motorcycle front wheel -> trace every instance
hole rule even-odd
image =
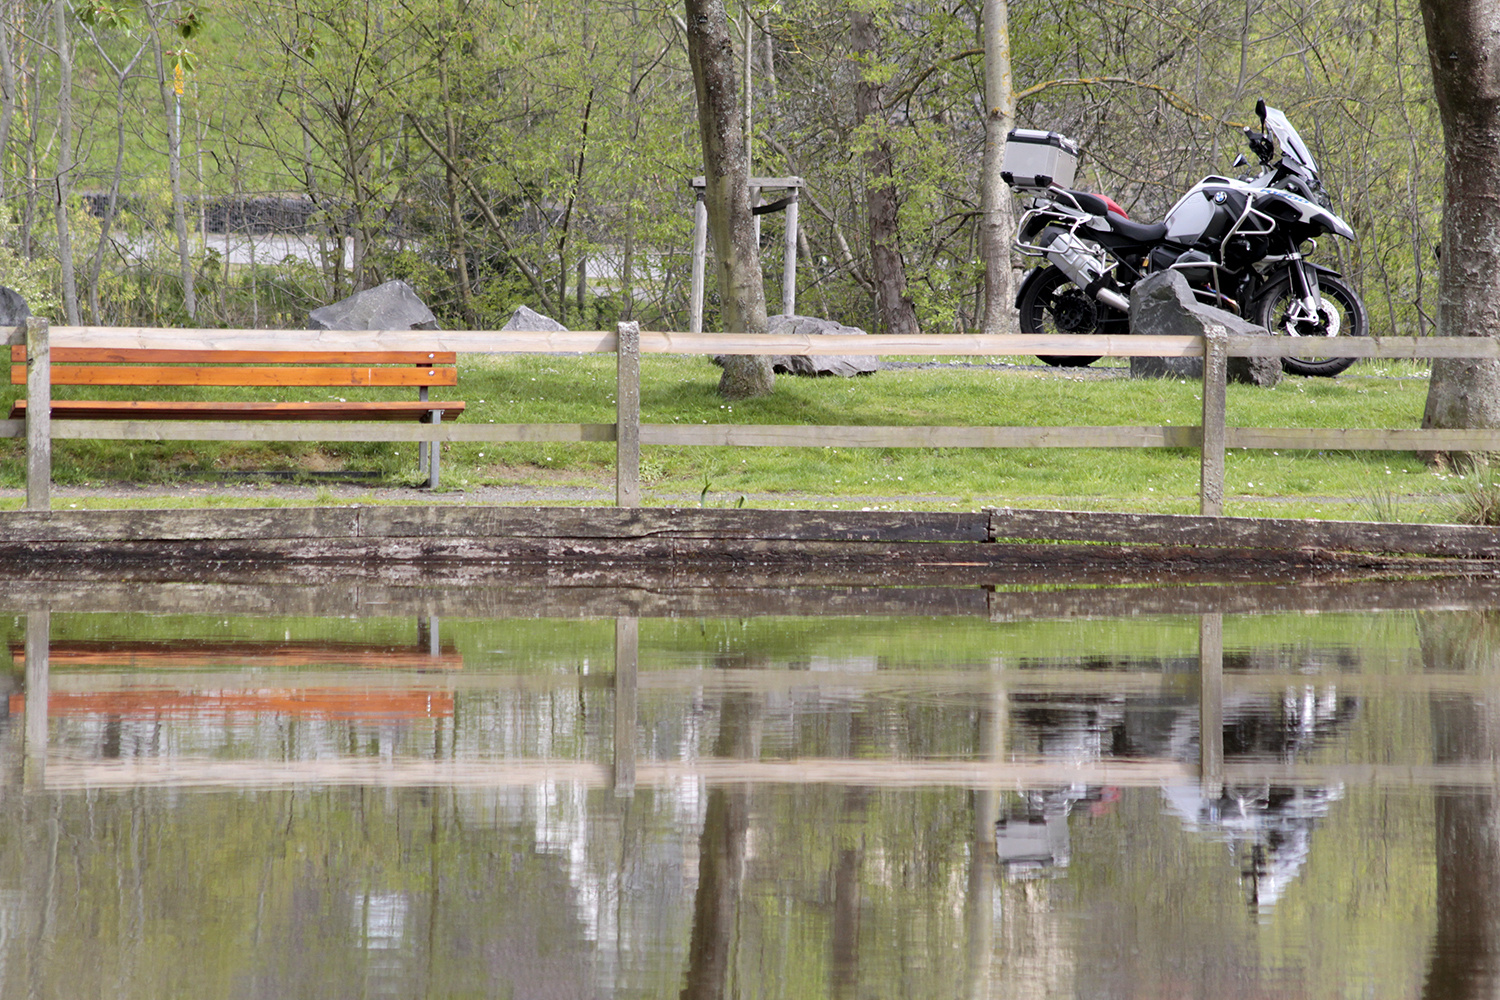
[[[1018,302],[1020,331],[1024,334],[1093,334],[1101,323],[1100,310],[1105,309],[1084,293],[1056,265],[1049,265],[1025,284]],[[1099,360],[1099,356],[1063,356],[1037,355],[1046,365],[1064,367],[1083,367]]]
[[[1269,285],[1257,298],[1253,316],[1276,336],[1329,337],[1367,336],[1369,323],[1367,313],[1358,295],[1342,278],[1326,272],[1319,272],[1318,277],[1321,300],[1317,318],[1293,318],[1290,312],[1295,300],[1290,274],[1284,274]],[[1348,368],[1356,359],[1352,358],[1329,357],[1325,358],[1282,358],[1282,367],[1286,373],[1308,376],[1334,377]]]

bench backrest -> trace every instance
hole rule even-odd
[[[375,352],[112,349],[53,347],[50,352],[51,382],[56,385],[266,386],[421,387],[457,385],[456,352],[384,351]],[[11,346],[11,384],[26,384],[25,346]]]

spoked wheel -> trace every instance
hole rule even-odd
[[[1274,281],[1257,300],[1254,314],[1260,323],[1277,336],[1320,337],[1324,338],[1366,336],[1368,331],[1368,315],[1358,295],[1340,277],[1320,272],[1318,279],[1321,301],[1316,316],[1308,315],[1294,293],[1290,274]],[[1347,369],[1356,359],[1352,358],[1329,357],[1325,358],[1282,358],[1284,372],[1298,375],[1332,377]]]
[[[1020,329],[1023,334],[1091,334],[1096,332],[1101,322],[1100,312],[1105,309],[1083,292],[1057,266],[1048,266],[1024,288],[1019,303]],[[1051,366],[1072,367],[1086,366],[1098,360],[1099,356],[1039,356],[1040,360]]]

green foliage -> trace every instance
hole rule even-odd
[[[186,323],[175,234],[165,178],[168,121],[180,121],[183,185],[188,198],[300,198],[314,209],[307,236],[325,247],[293,283],[320,304],[391,277],[411,277],[447,326],[483,326],[524,303],[580,329],[630,317],[667,330],[686,328],[692,202],[684,181],[701,171],[690,74],[670,7],[477,4],[448,0],[196,4],[176,1],[154,13],[132,0],[95,0],[76,9],[80,161],[70,178],[75,191],[107,192],[119,150],[121,199],[102,258],[97,322]],[[1339,210],[1360,234],[1357,244],[1329,241],[1317,257],[1344,270],[1367,303],[1375,332],[1405,335],[1432,331],[1442,170],[1441,144],[1418,8],[1365,0],[1231,5],[1152,0],[1123,9],[1112,0],[1011,5],[1011,49],[1020,125],[1068,132],[1086,148],[1080,185],[1109,192],[1139,219],[1155,219],[1202,174],[1228,170],[1257,96],[1285,109],[1309,139]],[[879,331],[866,199],[872,185],[894,183],[903,278],[924,330],[974,331],[982,298],[977,226],[984,135],[980,5],[937,7],[886,0],[786,0],[734,13],[737,32],[752,31],[753,174],[804,178],[798,309]],[[1,265],[54,312],[57,261],[48,258],[55,148],[42,124],[55,119],[55,53],[30,29],[7,35],[30,104],[13,126],[1,165],[11,257]],[[238,310],[206,248],[220,237],[189,204],[189,265],[209,287],[195,322],[278,322],[286,310],[268,298]],[[782,218],[763,215],[763,251],[770,301],[779,297]],[[879,44],[855,51],[848,27],[856,9],[872,18]],[[892,156],[891,181],[868,175],[862,152],[876,142]],[[853,100],[859,81],[881,84],[881,109],[861,119]],[[283,295],[273,281],[252,283],[253,295]],[[709,281],[708,328],[716,324],[716,291]],[[582,308],[576,293],[580,263],[587,273]],[[185,92],[171,93],[180,67]]]

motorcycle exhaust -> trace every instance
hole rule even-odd
[[[1073,283],[1100,302],[1122,312],[1129,313],[1129,301],[1115,289],[1108,287],[1102,261],[1089,245],[1071,233],[1057,230],[1047,245],[1046,257],[1069,277]]]

